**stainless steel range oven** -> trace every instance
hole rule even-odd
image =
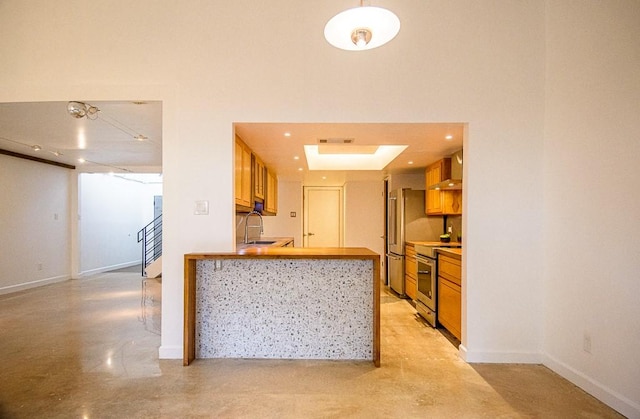
[[[421,316],[433,327],[437,327],[437,258],[436,249],[444,247],[462,247],[457,243],[435,243],[432,245],[415,245],[417,266],[417,286],[416,309]]]
[[[416,310],[431,326],[436,327],[437,317],[437,291],[436,262],[434,248],[425,246],[416,245],[417,277],[417,287]]]

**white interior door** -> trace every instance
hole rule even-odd
[[[304,226],[303,237],[304,247],[343,247],[343,191],[342,187],[304,187]]]

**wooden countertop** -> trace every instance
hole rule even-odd
[[[246,258],[269,259],[370,259],[374,260],[379,258],[380,255],[367,248],[346,247],[338,248],[305,248],[265,246],[263,247],[251,247],[244,249],[239,249],[235,252],[190,253],[185,255],[185,259],[223,259]]]
[[[417,245],[430,246],[439,247],[444,246],[444,247],[448,246],[452,246],[461,247],[463,243],[459,242],[451,242],[431,241],[409,241],[405,242],[405,244],[413,246]]]
[[[437,253],[453,257],[460,260],[462,256],[462,248],[440,248],[435,250]]]

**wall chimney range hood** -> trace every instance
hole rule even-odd
[[[462,179],[463,153],[462,149],[451,155],[451,177],[439,183],[433,185],[428,188],[434,190],[462,190]]]

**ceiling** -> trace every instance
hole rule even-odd
[[[264,162],[267,166],[273,169],[281,179],[301,180],[305,182],[342,183],[346,180],[363,180],[379,178],[388,173],[413,173],[422,172],[427,165],[462,148],[464,124],[460,123],[235,123],[235,132]],[[304,151],[304,145],[317,145],[319,139],[353,139],[354,145],[407,145],[408,147],[382,171],[317,171],[308,171]]]
[[[85,102],[100,109],[93,119],[72,117],[67,110],[68,101],[50,102],[0,103],[0,149],[60,163],[76,166],[77,170],[84,172],[144,173],[149,172],[160,172],[162,164],[162,103],[158,101],[141,102],[119,101],[107,101]],[[135,139],[139,134],[147,138],[141,141]],[[33,150],[35,145],[40,146],[41,150]],[[77,159],[85,159],[85,163],[80,163]]]
[[[427,165],[462,148],[464,123],[259,123],[239,122],[234,124],[236,134],[282,179],[327,184],[341,184],[348,180],[361,180],[380,179],[384,174],[419,173]],[[72,117],[67,110],[68,101],[53,102],[0,103],[0,149],[75,166],[81,172],[157,173],[162,171],[162,103],[158,101],[105,101],[85,102],[100,109],[95,119]],[[319,139],[337,139],[352,138],[355,145],[406,145],[407,149],[381,171],[308,171],[303,145],[317,145]],[[139,135],[146,137],[142,142],[133,138]],[[35,145],[42,147],[39,151],[33,150]],[[83,164],[77,159],[86,159]]]

